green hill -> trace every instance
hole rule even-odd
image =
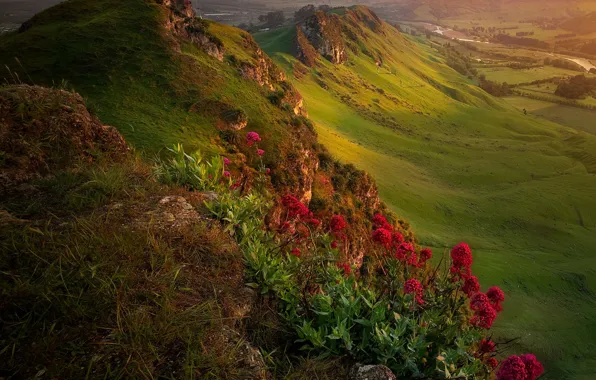
[[[382,198],[399,214],[411,221],[422,243],[440,248],[451,246],[459,241],[469,241],[481,249],[475,270],[481,273],[481,282],[506,284],[505,291],[509,294],[503,319],[497,325],[498,336],[505,338],[521,338],[512,351],[530,348],[546,359],[549,379],[588,378],[592,372],[596,307],[593,248],[596,243],[596,202],[591,194],[596,188],[596,139],[592,135],[522,113],[478,89],[474,83],[448,67],[438,53],[423,40],[404,36],[387,24],[375,30],[353,21],[363,17],[363,8],[352,8],[339,13],[348,56],[346,64],[336,65],[321,57],[311,69],[294,57],[296,30],[293,26],[258,34],[254,37],[264,49],[287,73],[304,97],[311,118],[315,121],[319,138],[335,156],[370,172],[377,180]]]
[[[596,12],[592,12],[587,14],[573,18],[564,22],[560,27],[563,29],[568,30],[574,33],[581,34],[588,34],[596,32]]]

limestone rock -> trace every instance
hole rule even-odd
[[[388,367],[381,365],[364,365],[356,364],[350,371],[348,378],[348,380],[396,380],[396,377],[391,371]]]

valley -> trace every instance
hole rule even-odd
[[[472,242],[479,254],[475,267],[483,281],[504,283],[510,296],[504,320],[497,324],[496,335],[504,339],[520,338],[516,349],[531,348],[548,358],[547,379],[590,378],[592,361],[588,354],[596,339],[591,332],[596,315],[596,301],[591,292],[596,261],[592,248],[596,242],[596,203],[591,195],[596,189],[596,141],[593,127],[596,123],[596,112],[545,102],[518,96],[501,100],[479,92],[474,81],[462,76],[447,66],[436,46],[450,42],[435,35],[429,38],[401,34],[386,24],[382,32],[364,31],[359,47],[350,50],[348,62],[340,67],[322,59],[314,69],[305,71],[292,52],[293,27],[257,34],[257,41],[286,72],[303,95],[311,118],[315,121],[320,139],[336,157],[370,171],[378,182],[382,198],[401,216],[411,222],[422,242],[440,251],[460,241]],[[579,74],[571,70],[543,68],[544,74],[512,70],[494,77],[482,63],[472,65],[494,81],[525,82]],[[473,43],[479,50],[464,50],[473,57],[490,57],[489,44]],[[544,57],[547,53],[529,51],[520,53]],[[500,58],[504,66],[515,59]],[[382,68],[375,67],[375,61],[382,61]]]
[[[0,37],[0,111],[0,154],[0,220],[0,280],[6,290],[0,302],[4,325],[0,327],[0,378],[245,378],[345,379],[358,362],[387,365],[400,379],[448,377],[511,380],[489,361],[532,352],[544,366],[543,380],[592,379],[596,361],[596,179],[596,56],[590,54],[592,2],[459,0],[366,2],[369,7],[338,1],[297,21],[292,16],[302,2],[143,0],[70,0],[38,14],[17,31],[16,11],[4,14],[10,23]],[[499,285],[506,298],[487,301],[483,316],[472,300]],[[287,16],[277,25],[258,24],[258,16],[280,10]],[[498,344],[496,351],[481,352],[486,338]],[[466,291],[472,271],[481,284]],[[469,255],[467,264],[456,263],[459,251]],[[23,167],[35,172],[29,178],[14,169]],[[404,249],[413,251],[407,260],[397,255]],[[572,19],[581,32],[567,29]]]

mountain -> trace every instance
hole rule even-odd
[[[326,16],[318,15],[303,24],[257,34],[255,38],[302,94],[311,119],[315,122],[320,141],[338,158],[370,172],[377,181],[382,199],[413,224],[421,243],[442,249],[463,240],[472,242],[481,252],[476,266],[481,278],[507,284],[506,291],[511,293],[503,324],[497,324],[496,335],[504,339],[522,337],[519,350],[529,345],[547,359],[549,370],[548,378],[576,378],[590,371],[574,366],[591,361],[587,350],[572,350],[573,354],[561,347],[587,347],[590,333],[585,324],[566,314],[571,310],[580,315],[594,315],[590,295],[568,281],[575,277],[591,289],[595,284],[589,280],[591,271],[579,262],[594,262],[593,253],[596,204],[587,190],[596,186],[596,139],[593,135],[529,116],[480,90],[473,81],[450,68],[438,52],[439,46],[422,38],[403,35],[389,24],[377,21],[366,8],[355,7],[334,10]],[[569,299],[580,300],[574,307],[567,303]],[[304,51],[311,51],[310,58],[305,60]],[[324,30],[335,25],[327,37]],[[520,320],[519,329],[511,323]]]

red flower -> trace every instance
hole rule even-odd
[[[413,260],[411,256],[415,253],[415,248],[412,243],[408,242],[407,243],[403,243],[399,245],[395,253],[395,258],[401,261],[405,261],[407,258],[410,263]]]
[[[351,267],[349,263],[337,263],[336,266],[342,270],[343,270],[345,276],[348,277],[351,273]]]
[[[346,223],[342,216],[340,215],[335,215],[331,218],[330,225],[330,229],[333,233],[337,233],[341,231],[346,227]]]
[[[397,247],[404,242],[404,238],[402,234],[398,231],[394,231],[392,234],[392,243],[394,247]]]
[[[383,215],[379,214],[375,214],[372,220],[373,224],[374,227],[377,228],[382,228],[380,227],[386,228],[387,224],[388,226],[388,222],[387,220]]]
[[[405,282],[404,287],[404,292],[407,294],[417,293],[422,291],[422,286],[418,279],[410,279]]]
[[[454,276],[455,279],[464,278],[470,276],[471,272],[472,259],[472,255],[471,251],[469,247],[466,243],[460,243],[452,249],[451,254],[452,261],[452,265],[450,271]]]
[[[301,202],[295,197],[291,195],[287,195],[282,198],[282,202],[283,206],[287,208],[289,217],[291,218],[308,216],[310,213],[309,209]]]
[[[490,307],[490,303],[488,298],[486,294],[482,293],[477,293],[472,296],[472,297],[470,301],[470,306],[472,310],[478,310],[484,307],[484,305],[489,305]]]
[[[544,371],[542,364],[538,361],[535,355],[531,354],[524,354],[519,357],[525,365],[525,371],[526,375],[525,380],[536,380]]]
[[[501,365],[498,371],[496,376],[497,380],[526,380],[525,365],[521,358],[517,356],[513,355],[501,362]]]
[[[464,282],[464,284],[462,288],[463,292],[469,297],[480,290],[480,285],[476,276],[471,276],[467,278],[466,278]]]
[[[266,168],[266,174],[270,174],[271,173],[271,169],[270,168]]]
[[[334,240],[331,244],[331,248],[334,249],[336,249],[338,246],[337,242],[335,241]]]
[[[429,248],[425,248],[421,250],[419,255],[420,257],[420,261],[423,263],[431,259],[432,257],[432,250]]]
[[[255,142],[260,142],[261,140],[261,139],[258,133],[254,132],[248,132],[247,135],[247,145],[249,146],[253,146]]]
[[[411,266],[416,267],[418,266],[418,258],[415,252],[411,252],[409,256],[407,258],[407,264]]]
[[[498,361],[496,358],[492,357],[486,360],[486,365],[490,368],[494,370],[498,365]]]
[[[300,257],[301,255],[301,250],[298,248],[294,248],[291,250],[291,254],[297,257]]]
[[[315,227],[316,227],[320,225],[320,221],[318,219],[312,218],[307,221],[307,223],[308,223],[314,226]]]
[[[224,165],[228,165],[232,162],[226,157],[223,157],[223,161]]]
[[[387,229],[383,228],[380,228],[372,232],[372,239],[376,242],[382,245],[386,248],[389,248],[391,244],[392,238],[392,234],[390,233],[392,232]]]
[[[263,156],[265,152],[265,151],[261,149],[257,149],[257,153],[259,156]]]
[[[495,349],[496,346],[494,342],[490,340],[484,339],[482,339],[479,344],[479,346],[478,351],[482,354],[488,353],[492,353]]]
[[[404,293],[407,294],[415,294],[415,299],[418,304],[424,304],[424,300],[422,299],[423,289],[422,284],[416,279],[410,279],[405,282],[404,287]]]

